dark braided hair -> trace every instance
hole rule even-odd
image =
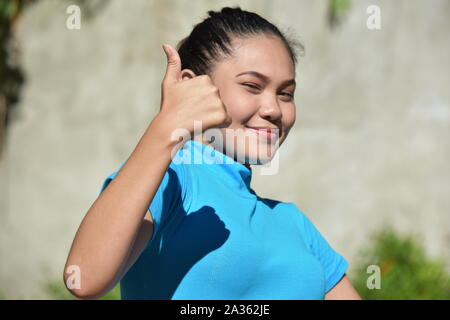
[[[219,11],[208,11],[209,17],[195,25],[190,35],[182,39],[176,46],[182,62],[181,69],[190,69],[197,75],[207,74],[211,75],[212,64],[219,61],[223,58],[233,56],[232,39],[236,37],[244,39],[257,35],[270,35],[278,37],[285,45],[292,60],[294,65],[294,70],[297,62],[297,54],[295,49],[300,49],[303,54],[303,45],[299,42],[293,39],[289,39],[274,25],[254,12],[243,11],[240,7],[224,7]]]

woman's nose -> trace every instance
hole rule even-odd
[[[261,105],[259,109],[259,113],[261,117],[272,120],[276,120],[280,118],[282,114],[280,108],[276,99],[271,98],[267,98],[266,100],[261,102]]]

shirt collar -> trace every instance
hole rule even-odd
[[[225,177],[223,183],[238,189],[237,191],[254,193],[250,186],[251,185],[252,169],[247,167],[243,164],[236,161],[232,158],[208,145],[207,145],[195,140],[189,140],[184,145],[182,149],[188,153],[183,155],[183,162],[187,164],[200,166],[216,172],[218,177]]]

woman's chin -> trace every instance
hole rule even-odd
[[[246,154],[245,157],[240,157],[242,158],[240,159],[245,158],[245,163],[252,165],[264,165],[270,162],[274,157],[275,153],[273,153],[269,152],[271,153],[261,154]]]
[[[273,157],[258,157],[256,160],[257,164],[256,162],[255,165],[264,165],[270,162],[271,160],[272,162]]]
[[[269,163],[274,157],[279,148],[278,139],[274,144],[266,143],[252,136],[245,139],[232,139],[228,140],[223,143],[220,139],[211,143],[214,147],[214,148],[225,154],[240,163],[245,163],[251,165],[263,165]]]

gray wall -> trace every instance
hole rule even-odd
[[[22,54],[21,59],[27,78],[21,101],[9,126],[5,153],[0,161],[0,288],[10,296],[39,297],[40,282],[48,275],[61,277],[66,257],[78,225],[98,194],[104,178],[124,162],[159,108],[160,83],[165,70],[165,56],[161,48],[162,43],[175,44],[206,16],[207,10],[238,4],[244,9],[257,12],[284,29],[290,27],[306,46],[306,54],[300,61],[297,71],[297,122],[280,151],[280,173],[273,176],[261,176],[256,169],[251,186],[262,196],[296,203],[310,218],[330,243],[352,263],[358,250],[366,242],[368,233],[390,222],[401,231],[421,234],[428,253],[435,256],[447,254],[450,242],[449,223],[449,127],[450,119],[449,64],[450,50],[448,38],[450,5],[449,1],[356,1],[339,27],[331,31],[326,22],[326,1],[199,1],[115,1],[106,2],[91,18],[82,17],[82,30],[68,30],[65,26],[67,1],[41,1],[27,10],[18,25],[17,34]],[[381,6],[382,30],[368,30],[366,9],[371,3]]]

